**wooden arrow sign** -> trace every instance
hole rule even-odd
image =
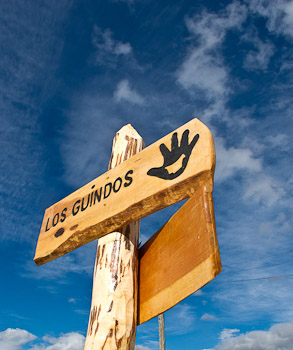
[[[111,170],[92,181],[49,208],[45,212],[34,260],[38,266],[65,254],[93,240],[118,229],[123,225],[137,220],[186,198],[191,197],[201,182],[213,178],[215,163],[215,153],[212,135],[206,126],[197,119],[193,119],[189,122]]]
[[[138,324],[141,324],[169,309],[216,277],[221,270],[221,263],[216,233],[212,195],[212,180],[208,183],[201,183],[193,196],[174,214],[170,220],[139,249],[139,293],[138,316]]]

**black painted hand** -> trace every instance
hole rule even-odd
[[[171,151],[167,148],[165,144],[160,144],[160,150],[162,155],[164,159],[164,162],[162,166],[157,168],[151,168],[147,173],[148,175],[157,177],[162,179],[169,180],[175,179],[183,173],[187,165],[192,151],[199,138],[199,134],[196,134],[189,145],[189,131],[188,129],[184,131],[182,136],[180,146],[178,144],[178,137],[176,132],[172,135],[171,144]],[[180,169],[174,173],[170,173],[166,168],[171,165],[175,163],[183,154],[184,156],[182,161],[182,165]]]

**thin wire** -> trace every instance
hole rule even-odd
[[[293,262],[291,261],[287,262],[281,263],[276,264],[268,265],[263,266],[263,265],[258,266],[246,269],[239,270],[233,271],[224,272],[223,274],[225,275],[227,274],[231,274],[235,273],[248,271],[260,268],[266,268],[278,266],[288,264]]]
[[[226,283],[233,283],[238,282],[255,281],[260,280],[273,279],[277,279],[283,277],[293,277],[293,274],[289,274],[285,275],[271,276],[258,278],[250,279],[234,280],[223,281],[219,281],[211,282],[215,284]]]
[[[224,264],[221,266],[226,267],[233,267],[237,266],[236,267],[243,263],[255,261],[259,261],[261,259],[257,258],[259,259],[253,259],[244,261],[240,261],[240,262],[234,265],[233,264],[231,265],[227,264],[229,265]],[[266,259],[276,256],[285,255],[285,254],[289,254],[293,253],[293,250],[291,250],[286,252],[275,254],[273,254],[269,256],[262,258],[263,260]]]

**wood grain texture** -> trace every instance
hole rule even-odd
[[[159,331],[159,350],[165,350],[165,328],[164,315],[163,313],[158,315]]]
[[[148,147],[141,152],[115,167],[46,210],[43,221],[34,259],[37,265],[43,264],[67,253],[95,239],[114,231],[125,225],[191,196],[196,190],[199,182],[213,177],[215,164],[215,155],[213,139],[211,134],[207,127],[197,119],[194,119],[176,130],[176,134],[173,132]],[[189,131],[188,140],[189,144],[196,139],[196,143],[189,157],[182,155],[173,165],[167,159],[174,145],[174,134],[178,139],[180,145],[185,137]],[[156,176],[156,168],[160,167],[165,164],[165,174],[170,174],[171,179],[164,179]]]
[[[139,325],[169,309],[216,277],[221,270],[221,264],[216,233],[212,196],[212,179],[208,182],[201,182],[192,197],[174,214],[170,220],[139,249],[139,300],[138,323]]]
[[[121,228],[118,232],[113,232],[99,239],[98,244],[94,271],[91,309],[85,345],[84,350],[134,350],[137,319],[137,286],[138,264],[138,252],[139,222],[134,222]],[[143,147],[143,140],[131,126],[127,125],[117,132],[114,139],[109,169],[113,168],[126,159],[139,152]]]

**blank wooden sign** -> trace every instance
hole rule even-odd
[[[123,225],[137,220],[186,198],[192,196],[198,186],[199,182],[209,179],[213,176],[215,164],[215,153],[212,135],[206,126],[197,119],[193,119],[189,122],[106,173],[76,191],[46,210],[43,221],[36,249],[34,261],[39,265],[43,264],[67,253],[97,238],[119,229]]]
[[[172,307],[185,298],[199,289],[214,278],[222,270],[216,233],[212,196],[212,178],[209,183],[202,182],[194,194],[151,239],[142,246],[139,251],[140,266],[139,271],[139,291],[138,324],[145,322]]]

